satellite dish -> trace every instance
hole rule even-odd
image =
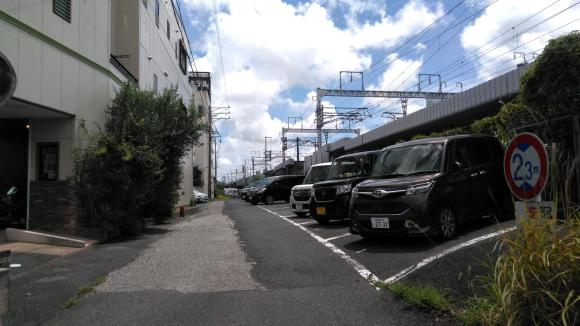
[[[11,64],[1,51],[0,53],[0,107],[4,105],[7,100],[12,97],[17,84],[17,80],[15,72]]]

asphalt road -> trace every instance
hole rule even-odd
[[[83,298],[79,304],[58,314],[47,325],[325,325],[425,325],[434,322],[430,315],[406,308],[387,291],[379,291],[367,281],[369,277],[385,280],[412,266],[424,265],[405,277],[413,278],[425,271],[432,270],[438,260],[431,257],[439,255],[446,265],[460,264],[464,249],[457,249],[465,242],[510,226],[509,222],[500,226],[490,222],[476,223],[462,229],[457,239],[441,244],[425,239],[396,239],[370,242],[349,233],[346,222],[337,222],[322,226],[307,218],[294,217],[285,203],[254,206],[234,198],[225,203],[213,202],[206,211],[171,227],[158,239],[140,251],[138,257],[108,274],[107,281],[97,288],[97,293]],[[482,248],[479,242],[468,247],[473,253],[473,248]],[[445,269],[438,268],[439,273],[448,274]],[[450,249],[451,253],[441,255]]]

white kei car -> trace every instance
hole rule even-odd
[[[311,166],[303,182],[303,184],[294,186],[291,191],[289,206],[297,216],[302,217],[306,215],[309,211],[311,192],[312,185],[317,182],[323,181],[327,179],[328,173],[331,165],[332,162],[322,163]]]

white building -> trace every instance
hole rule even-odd
[[[73,150],[82,145],[85,138],[80,127],[83,120],[89,132],[94,132],[97,124],[104,125],[106,113],[117,88],[125,81],[133,82],[143,89],[159,90],[176,85],[185,105],[189,105],[194,91],[188,72],[191,68],[190,62],[189,41],[173,1],[159,0],[1,0],[0,5],[0,49],[14,68],[17,78],[17,85],[14,95],[0,110],[0,171],[10,171],[0,174],[0,192],[13,185],[18,188],[16,222],[28,221],[30,228],[65,231],[77,229],[74,212],[73,169]],[[192,197],[194,157],[207,155],[208,147],[196,147],[197,152],[184,159],[184,174],[179,205],[188,205]],[[209,102],[201,104],[209,107]]]

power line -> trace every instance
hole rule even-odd
[[[218,12],[216,2],[215,0],[212,0],[213,4],[214,14],[214,21],[216,28],[216,33],[218,44],[219,57],[222,75],[222,81],[224,89],[224,92],[226,103],[229,107],[229,98],[227,88],[226,78],[223,58],[222,49],[222,45],[219,25],[218,18]]]

